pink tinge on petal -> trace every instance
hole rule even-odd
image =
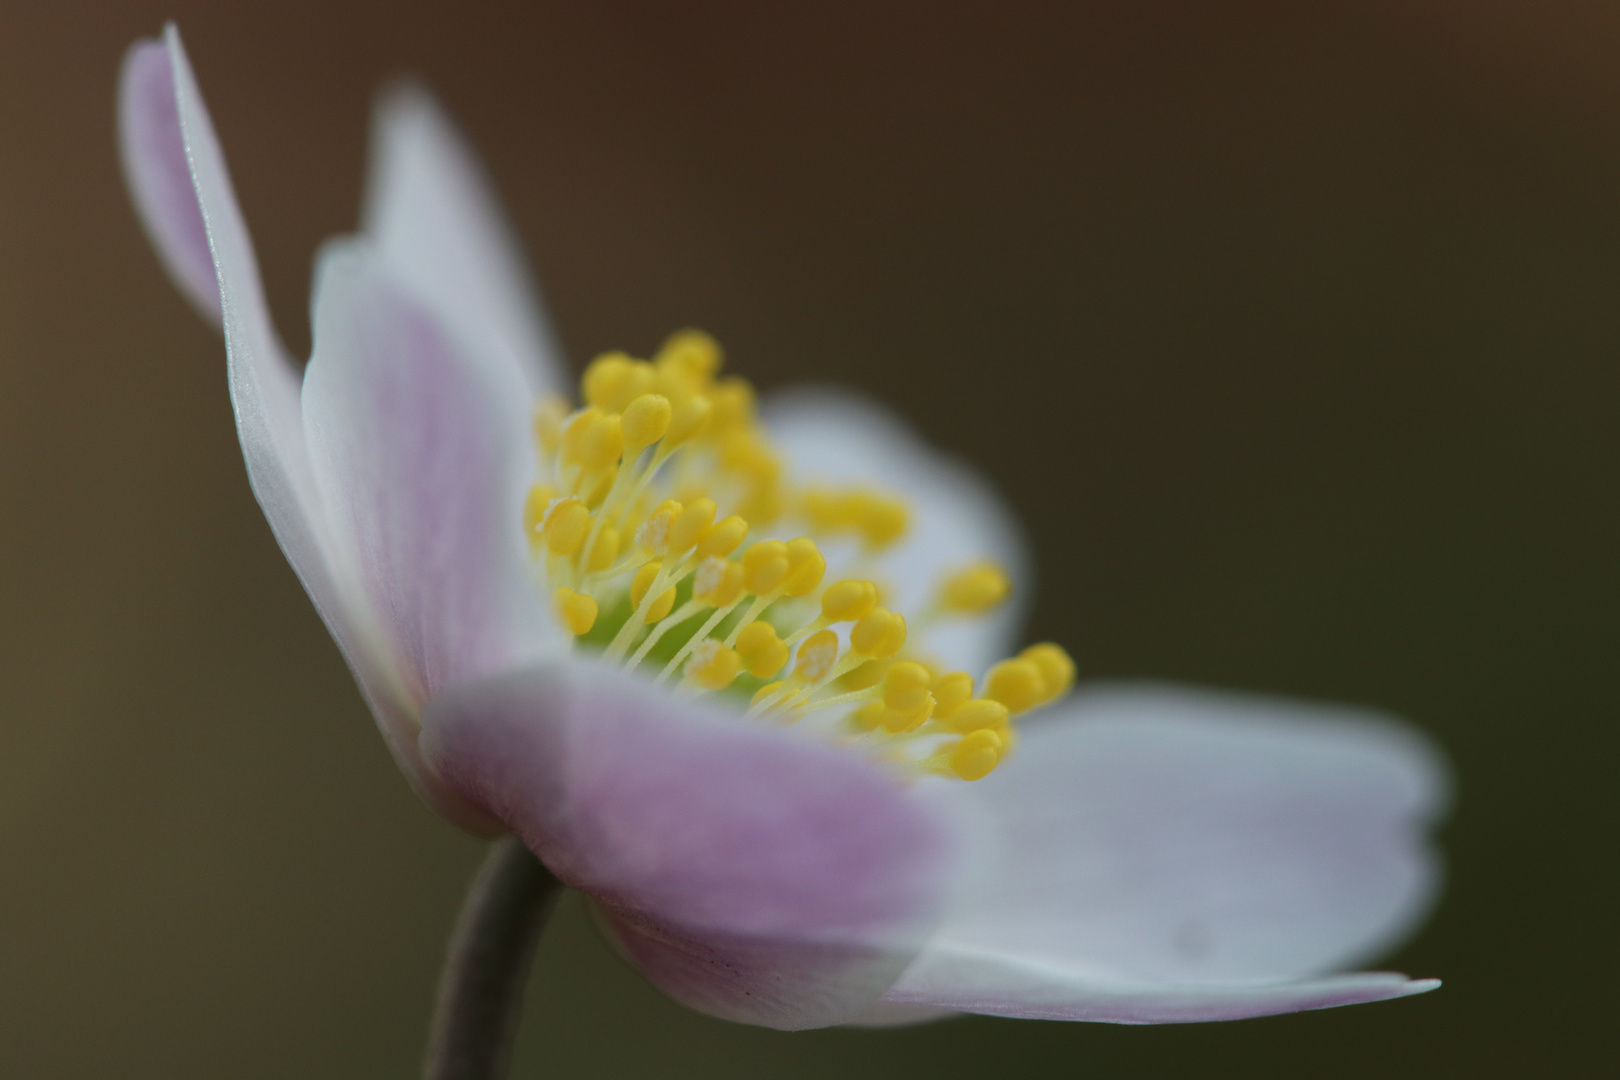
[[[205,224],[192,183],[167,46],[161,40],[139,40],[127,51],[120,77],[119,100],[120,147],[126,179],[142,222],[177,287],[210,323],[221,326],[221,304],[216,271]]]
[[[921,958],[884,997],[891,1003],[1018,1018],[1133,1024],[1195,1023],[1233,1020],[1375,1002],[1427,992],[1441,985],[1437,979],[1412,980],[1398,973],[1364,972],[1273,984],[1173,985],[1149,986],[1094,980],[1059,967],[990,954],[936,950]]]
[[[694,1008],[731,1019],[783,1028],[815,1027],[844,1021],[875,1000],[903,969],[932,923],[955,852],[949,834],[932,807],[859,753],[673,697],[605,667],[577,662],[545,665],[447,692],[424,709],[423,750],[445,781],[515,830],[561,879],[598,900],[622,949],[665,991]]]
[[[304,382],[304,418],[311,456],[340,555],[352,561],[341,568],[345,580],[358,582],[370,639],[387,649],[399,692],[414,706],[454,682],[502,671],[562,642],[531,579],[521,515],[532,459],[528,433],[526,389],[513,373],[503,385],[497,368],[473,363],[428,309],[399,285],[363,240],[330,245],[321,260],[315,302],[314,352]]]

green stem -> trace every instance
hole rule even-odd
[[[425,1080],[501,1080],[506,1075],[521,1016],[521,1004],[538,942],[564,888],[521,842],[510,835],[494,843],[469,888],[454,930],[440,981],[424,1075]]]

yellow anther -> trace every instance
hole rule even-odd
[[[933,696],[925,691],[920,701],[910,709],[901,710],[885,704],[882,722],[884,728],[891,733],[896,734],[908,732],[916,729],[929,719],[934,706]]]
[[[721,558],[710,557],[700,563],[694,575],[693,599],[714,607],[723,607],[733,604],[742,596],[744,573],[741,563],[727,561]]]
[[[786,550],[789,568],[779,587],[789,597],[802,597],[812,593],[820,584],[826,572],[826,562],[814,541],[808,538],[799,538],[787,543]]]
[[[883,722],[886,729],[896,733],[913,729],[927,720],[935,707],[935,700],[930,691],[932,677],[926,668],[916,662],[902,661],[890,666],[883,681],[883,702],[888,710]]]
[[[703,533],[696,546],[696,553],[700,558],[713,557],[726,557],[736,550],[747,536],[749,529],[748,522],[740,516],[732,515],[718,522]]]
[[[531,487],[526,497],[523,516],[525,534],[535,542],[541,539],[541,526],[552,501],[556,496],[556,489],[549,485],[538,484]]]
[[[880,495],[862,494],[857,499],[858,514],[856,525],[869,546],[873,548],[883,548],[898,540],[905,532],[909,523],[909,511],[906,505],[897,499]]]
[[[799,498],[799,513],[819,532],[839,532],[855,524],[850,501],[840,494],[821,488],[811,488],[802,492]]]
[[[700,498],[684,505],[678,514],[673,518],[668,531],[668,551],[673,554],[680,554],[692,549],[713,526],[717,507],[712,499]]]
[[[654,365],[663,380],[674,386],[694,391],[708,384],[719,371],[723,359],[721,347],[711,336],[699,330],[688,329],[675,332],[667,339],[654,358]]]
[[[554,605],[556,614],[560,622],[568,631],[576,636],[587,634],[594,625],[598,615],[598,602],[593,598],[566,588],[558,588],[554,595]]]
[[[664,437],[664,446],[669,447],[679,446],[702,435],[710,424],[712,404],[709,398],[703,395],[693,395],[675,405],[670,426]]]
[[[543,517],[541,529],[548,550],[555,555],[565,557],[572,556],[578,551],[586,536],[590,525],[590,514],[583,502],[576,498],[569,498],[553,503]]]
[[[582,395],[587,404],[609,412],[621,412],[638,397],[653,390],[656,382],[656,375],[651,365],[631,358],[623,352],[604,353],[589,364],[581,380]]]
[[[682,504],[674,500],[666,500],[657,506],[636,532],[635,539],[638,547],[649,554],[664,556],[670,549],[669,540],[672,525],[683,509]]]
[[[872,701],[863,705],[851,715],[851,723],[858,729],[864,731],[873,731],[882,725],[887,709],[882,701]]]
[[[909,694],[914,695],[929,692],[932,682],[932,676],[926,667],[914,661],[899,661],[890,665],[883,678],[885,700],[893,707],[904,707],[895,700],[891,700],[892,695]]]
[[[806,638],[799,648],[795,670],[795,675],[812,684],[820,682],[832,669],[838,657],[839,644],[837,635],[829,630],[822,630]]]
[[[741,666],[741,658],[737,652],[715,639],[708,639],[699,644],[692,654],[686,669],[687,676],[706,689],[718,691],[730,685],[735,678]]]
[[[633,579],[631,590],[632,605],[639,609],[657,576],[662,564],[658,560],[642,565]],[[644,621],[649,624],[659,622],[668,615],[672,609],[676,595],[676,589],[672,587],[664,591],[648,608]]]
[[[772,677],[786,664],[789,654],[788,646],[779,639],[775,626],[761,620],[751,623],[742,629],[736,641],[736,649],[741,656],[744,665],[751,675],[763,679]]]
[[[951,717],[956,710],[972,699],[974,691],[974,682],[971,676],[964,672],[953,672],[940,675],[934,679],[931,688],[936,700],[934,719],[944,720]]]
[[[719,462],[723,470],[748,477],[758,483],[772,482],[781,474],[781,463],[769,446],[749,430],[736,430],[726,436],[721,447]]]
[[[588,508],[595,509],[602,504],[611,488],[618,472],[617,466],[594,471],[594,476],[590,477],[582,497]]]
[[[709,397],[713,407],[709,425],[709,434],[718,437],[735,429],[750,426],[753,420],[755,397],[752,387],[746,380],[733,376],[718,380],[709,391]]]
[[[989,611],[1004,602],[1010,593],[1010,581],[999,564],[987,561],[966,567],[952,574],[943,583],[938,597],[941,608],[956,614],[975,615]]]
[[[671,426],[673,410],[669,398],[659,394],[643,394],[629,403],[622,416],[622,429],[625,448],[633,456],[663,437]]]
[[[871,688],[882,682],[892,661],[885,659],[874,659],[853,668],[839,678],[838,685],[844,690],[851,692]]]
[[[903,616],[883,608],[876,608],[856,622],[851,631],[850,638],[852,649],[860,654],[881,659],[895,655],[904,646],[906,635],[906,625]]]
[[[612,566],[619,554],[621,542],[621,533],[615,528],[607,526],[601,529],[589,555],[589,564],[586,568],[588,572],[600,572]]]
[[[968,734],[960,741],[952,752],[948,762],[950,770],[963,780],[974,781],[982,778],[994,770],[1002,754],[1003,741],[997,731],[982,729]]]
[[[985,697],[1003,703],[1013,715],[1020,714],[1047,699],[1044,675],[1036,661],[1028,659],[1010,659],[994,665],[987,674]]]
[[[568,422],[564,430],[562,444],[562,456],[567,463],[589,469],[604,469],[616,464],[624,449],[624,440],[621,419],[617,413],[608,413],[594,406],[575,414]]]
[[[784,504],[783,497],[775,480],[760,483],[747,492],[735,507],[742,516],[758,524],[770,524],[782,515]]]
[[[744,554],[742,562],[745,588],[756,595],[763,595],[774,592],[790,569],[786,543],[773,540],[753,544]]]
[[[1008,725],[1009,713],[1007,706],[998,701],[986,699],[974,699],[961,704],[944,717],[940,717],[937,710],[935,716],[949,731],[965,733],[983,729],[1002,729]]]
[[[830,586],[823,594],[821,601],[822,617],[830,622],[856,621],[877,606],[877,591],[873,582],[857,580],[845,580]]]
[[[563,424],[570,410],[569,406],[562,398],[549,394],[534,410],[532,422],[534,435],[542,451],[548,456],[556,454],[561,445]]]
[[[1051,701],[1067,692],[1074,682],[1076,670],[1074,662],[1062,647],[1054,643],[1042,643],[1026,648],[1020,655],[1020,659],[1032,662],[1040,669],[1044,685],[1040,703]]]

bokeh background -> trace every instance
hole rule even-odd
[[[1616,1069],[1617,580],[1620,377],[1620,9],[1605,0],[1220,0],[1018,3],[637,4],[12,0],[0,9],[0,1076],[24,1078],[388,1079],[415,1076],[442,941],[481,848],[427,814],[398,777],[347,674],[249,496],[226,402],[221,345],[166,282],[126,202],[112,131],[115,75],[125,45],[178,17],[226,146],[285,337],[303,351],[308,260],[321,238],[354,226],[372,90],[403,70],[431,81],[484,155],[537,267],[574,363],[610,346],[649,351],[670,329],[697,323],[722,337],[735,365],[767,388],[811,376],[860,386],[905,411],[933,441],[980,460],[1028,523],[1043,575],[1031,632],[1068,642],[1088,676],[1156,676],[1378,705],[1410,717],[1447,747],[1460,777],[1460,804],[1444,835],[1452,883],[1431,925],[1389,964],[1448,984],[1418,1000],[1223,1025],[1136,1029],[973,1019],[904,1032],[779,1034],[708,1021],[664,1001],[624,968],[571,903],[544,944],[517,1063],[517,1077],[1587,1077]]]

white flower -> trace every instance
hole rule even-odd
[[[475,165],[435,105],[417,90],[384,99],[363,230],[324,249],[315,279],[313,357],[302,372],[276,337],[222,156],[176,30],[136,44],[123,70],[121,121],[127,175],[145,223],[182,292],[225,332],[232,396],[251,482],[278,539],[348,660],[404,773],[434,808],[473,832],[515,830],[561,879],[591,895],[622,950],[672,996],[718,1016],[784,1028],[909,1021],[953,1011],[1128,1023],[1227,1019],[1397,997],[1436,986],[1389,973],[1331,974],[1391,946],[1428,910],[1438,876],[1424,836],[1444,797],[1438,758],[1406,728],[1357,710],[1149,685],[1088,687],[1059,702],[1074,672],[1061,648],[1039,645],[1006,662],[1028,573],[1012,518],[972,472],[928,449],[878,406],[831,390],[780,397],[755,416],[747,384],[718,377],[718,348],[702,334],[677,334],[652,364],[609,355],[586,370],[584,410],[566,405],[561,366],[508,234]]]

